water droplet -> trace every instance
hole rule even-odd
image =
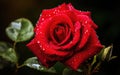
[[[44,21],[44,18],[42,18],[42,21]]]
[[[42,16],[40,13],[40,18]]]
[[[85,32],[85,35],[88,31],[87,29]]]
[[[79,30],[76,28],[75,31],[76,32]]]
[[[54,10],[53,14],[57,13],[55,12]]]
[[[43,51],[45,51],[45,48],[43,48]]]
[[[52,15],[47,15],[50,17]]]
[[[37,41],[37,43],[40,43],[40,41]]]
[[[56,8],[55,11],[57,11]]]
[[[85,21],[85,23],[88,23],[88,21]]]
[[[39,33],[42,34],[42,32]]]
[[[42,48],[41,44],[40,47],[41,48]]]
[[[39,29],[36,30],[39,31]]]
[[[72,42],[71,40],[70,44],[74,43]]]
[[[60,10],[57,10],[57,12],[60,12]]]
[[[40,24],[42,25],[44,23],[41,22]]]

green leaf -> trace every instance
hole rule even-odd
[[[11,47],[10,44],[8,44],[4,42],[0,42],[0,53],[5,53],[3,52],[7,51],[7,49]]]
[[[41,65],[38,61],[37,57],[30,57],[32,58],[28,58],[24,63],[24,65],[29,67],[40,71],[47,72],[56,73],[56,69],[55,71],[54,67],[49,68],[49,69]]]
[[[34,33],[33,31],[34,27],[33,29],[33,24],[27,19],[23,18],[19,18],[21,19],[18,19],[10,23],[10,24],[6,29],[6,33],[9,38],[13,41],[18,42],[22,42],[28,40],[32,37]]]
[[[68,68],[66,68],[63,70],[63,74],[61,75],[83,75],[83,74],[82,70],[78,69],[77,71],[72,70]]]
[[[107,47],[104,47],[101,51],[97,56],[98,57],[100,61],[111,61],[109,60],[113,59],[117,57],[112,57],[112,55],[113,45],[111,45]]]
[[[72,71],[70,69],[66,68],[65,68],[63,72],[63,75],[72,75]]]
[[[91,65],[92,66],[96,63],[97,59],[96,61],[97,57],[95,54],[92,62]]]
[[[117,56],[113,56],[109,59],[111,60],[117,58]]]
[[[16,54],[13,48],[9,48],[11,47],[7,44],[3,42],[0,42],[0,56],[4,59],[13,63],[16,63],[18,59],[17,58]]]

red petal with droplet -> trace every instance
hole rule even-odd
[[[41,15],[36,25],[35,30],[35,38],[27,45],[33,52],[38,58],[42,64],[48,67],[52,65],[57,61],[63,61],[64,59],[64,63],[73,69],[76,70],[85,60],[99,52],[101,50],[102,46],[99,41],[94,30],[95,28],[96,30],[97,26],[92,20],[90,17],[90,12],[85,12],[77,10],[70,4],[65,4],[65,3],[57,7],[51,9],[43,10]],[[64,27],[62,29],[54,34],[55,26],[62,23],[64,24],[68,24],[65,27],[65,31],[64,29],[63,31]],[[58,42],[54,36],[56,34],[60,42]],[[64,36],[62,36],[62,33],[66,33],[65,34]],[[71,41],[73,42],[70,42]]]
[[[86,60],[94,55],[100,51],[103,47],[100,43],[98,39],[94,30],[92,29],[89,40],[88,41],[85,47],[79,52],[78,52],[75,54],[70,58],[64,62],[64,63],[70,67],[74,70],[77,70],[80,65]]]
[[[42,51],[39,45],[35,40],[34,38],[28,45],[27,43],[27,45],[32,52],[37,56],[39,61],[40,61],[40,63],[47,67],[49,67],[53,65],[55,62],[54,61],[46,59],[48,58]],[[54,63],[47,63],[49,62],[54,62]]]
[[[92,26],[94,29],[98,28],[98,26],[93,22],[91,18],[85,15],[78,15],[78,19],[82,24],[83,25],[88,25],[88,24]]]
[[[78,51],[82,49],[80,48],[83,48],[87,42],[89,38],[91,32],[91,28],[89,24],[85,26],[82,26],[82,29],[81,38],[77,48]]]
[[[75,32],[73,36],[73,40],[72,38],[71,41],[67,44],[65,46],[61,46],[61,49],[59,50],[65,50],[63,51],[67,50],[71,50],[72,46],[73,47],[79,42],[80,38],[80,32],[81,26],[79,22],[76,22],[74,26],[75,26]]]
[[[62,15],[57,15],[53,17],[52,18],[47,20],[43,22],[43,26],[40,27],[36,33],[39,34],[35,36],[36,40],[39,40],[40,42],[40,46],[41,44],[44,49],[44,53],[50,55],[55,55],[63,57],[69,54],[71,52],[67,52],[59,51],[51,47],[49,43],[50,42],[49,37],[49,35],[53,32],[48,30],[53,30],[54,26],[59,23],[67,23],[71,29],[72,33],[74,30],[74,28],[70,19],[68,19],[70,18],[66,16],[68,15],[66,15],[60,14]]]

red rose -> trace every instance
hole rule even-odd
[[[70,4],[64,4],[52,9],[43,10],[41,15],[39,19],[35,29],[35,34],[36,32],[34,39],[27,45],[38,58],[39,60],[44,66],[49,67],[55,64],[55,62],[59,61],[70,67],[75,70],[87,59],[93,56],[100,51],[103,47],[100,43],[96,34],[95,30],[97,27],[95,23],[92,20],[90,16],[90,12],[86,12],[77,10]]]

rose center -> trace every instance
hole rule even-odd
[[[56,40],[56,41],[60,43],[61,42],[65,39],[66,35],[66,30],[63,24],[60,24],[56,26],[54,32],[54,36]]]

